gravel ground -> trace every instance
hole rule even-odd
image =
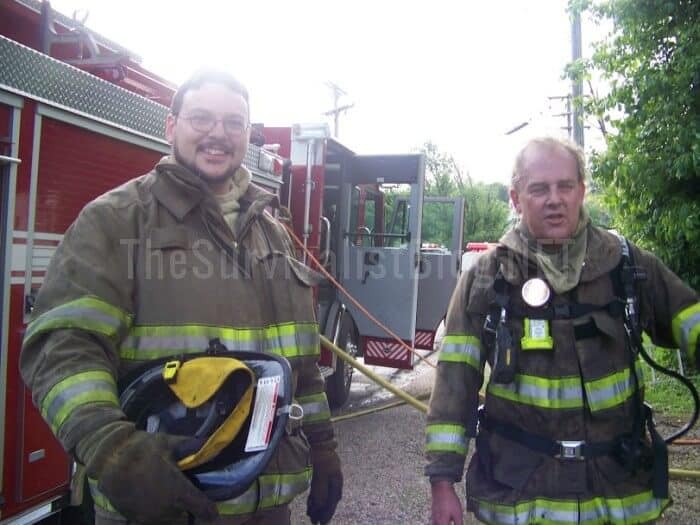
[[[424,415],[411,406],[404,405],[335,423],[345,478],[344,496],[331,523],[337,525],[408,525],[429,523],[430,507],[429,483],[423,475]],[[670,488],[674,503],[657,523],[665,525],[700,525],[700,482],[696,480],[673,479]],[[392,373],[392,380],[415,396],[424,396],[429,392],[433,374],[427,366],[421,365],[424,371]],[[673,469],[700,470],[700,446],[685,446],[675,445],[669,448],[669,465]],[[349,411],[366,408],[377,402],[386,403],[388,395],[376,395],[376,387],[358,374],[354,380],[353,390],[361,391],[366,395],[350,399]],[[306,495],[296,499],[292,506],[292,525],[309,524],[305,513]],[[667,436],[683,425],[685,421],[656,414],[656,419],[662,435]],[[700,438],[700,427],[696,426],[686,438]],[[470,515],[465,515],[465,525],[479,523]],[[457,494],[463,499],[464,485],[460,483]],[[374,403],[368,401],[368,396],[374,398]]]
[[[657,523],[665,525],[674,525],[678,524],[697,525],[700,521],[700,480],[680,479],[670,479],[670,493],[674,502]],[[671,445],[669,449],[669,468],[674,469],[700,471],[700,445]],[[668,436],[682,427],[687,421],[663,416],[656,416],[657,426],[663,436]],[[682,439],[700,439],[700,426],[698,424]]]

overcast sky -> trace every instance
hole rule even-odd
[[[87,26],[140,55],[145,67],[178,84],[200,65],[213,65],[227,69],[245,83],[251,92],[252,120],[270,125],[289,125],[295,122],[319,122],[333,105],[332,91],[326,84],[331,80],[347,92],[340,104],[354,103],[354,107],[340,117],[340,140],[356,153],[392,153],[412,151],[429,139],[455,158],[474,180],[508,182],[513,156],[527,139],[540,134],[564,133],[565,117],[552,115],[565,111],[563,102],[548,98],[565,95],[571,86],[561,79],[563,68],[571,56],[570,25],[565,0],[417,1],[251,0],[247,1],[181,0],[52,0],[52,7],[71,17],[74,10],[88,8]],[[507,137],[505,132],[528,120],[530,125]]]

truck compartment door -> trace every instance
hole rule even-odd
[[[432,349],[436,327],[445,314],[452,293],[455,288],[460,271],[464,208],[464,197],[424,197],[422,237],[419,271],[418,299],[415,347],[423,349]]]
[[[407,155],[353,156],[343,178],[343,188],[341,217],[342,247],[338,266],[342,284],[369,312],[412,348],[414,339],[418,290],[418,267],[419,263],[424,175],[424,157],[419,154]],[[360,343],[366,363],[405,368],[413,367],[414,356],[388,335],[357,307],[347,301],[347,306],[358,328],[361,339]]]

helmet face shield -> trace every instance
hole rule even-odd
[[[186,355],[178,359],[168,358],[150,363],[121,388],[120,403],[128,419],[135,423],[137,429],[149,432],[160,432],[187,437],[176,452],[179,466],[198,487],[213,500],[220,501],[233,498],[244,492],[266,467],[285,431],[291,403],[291,369],[286,359],[275,355],[253,352],[218,352]],[[245,451],[253,415],[274,409],[271,428],[266,437],[268,446],[261,450]],[[275,384],[272,397],[262,395],[261,385],[266,382]]]

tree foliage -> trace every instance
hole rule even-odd
[[[612,225],[642,245],[652,250],[683,278],[697,288],[700,284],[700,3],[696,0],[653,1],[625,0],[609,0],[601,3],[578,0],[570,3],[572,9],[586,9],[596,17],[611,19],[615,27],[609,39],[598,44],[590,61],[570,65],[571,76],[600,74],[609,87],[609,92],[605,97],[585,100],[585,111],[613,130],[606,135],[607,149],[592,156],[591,167],[594,180],[601,187],[605,202],[612,213]]]
[[[445,196],[454,197],[461,196],[465,197],[464,241],[497,241],[503,234],[508,225],[509,208],[508,201],[508,190],[505,185],[497,183],[473,183],[468,175],[462,173],[451,155],[443,152],[432,142],[426,142],[420,150],[426,157],[426,196]],[[429,242],[435,242],[445,245],[449,245],[452,212],[449,207],[429,204],[423,207],[423,239]]]

